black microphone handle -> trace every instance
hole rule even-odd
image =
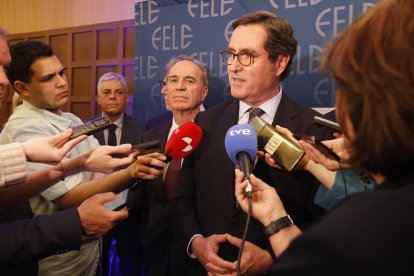
[[[245,151],[237,153],[236,157],[239,162],[240,170],[244,173],[244,177],[245,179],[249,179],[250,178],[251,170],[251,162],[250,157]]]
[[[173,158],[172,157],[167,154],[169,153],[164,153],[164,154],[166,157],[165,163],[169,163]]]
[[[166,160],[164,161],[167,165],[173,158],[166,153],[163,154],[166,156]],[[154,168],[159,170],[163,170],[163,168],[155,165],[151,165],[148,167]]]
[[[138,186],[143,180],[141,179],[137,179],[137,180],[131,187],[132,190],[135,190]],[[165,161],[163,162],[167,163],[171,161],[172,159],[172,157],[171,157],[166,153],[163,154],[167,157]],[[163,170],[163,168],[155,165],[149,165],[149,167],[159,170]]]
[[[245,191],[247,195],[248,199],[252,197],[252,186],[250,182],[251,166],[251,162],[249,154],[245,152],[239,152],[236,156],[236,157],[239,162],[240,169],[244,174],[244,180],[246,180],[248,181],[248,185],[246,186]]]

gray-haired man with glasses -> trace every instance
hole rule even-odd
[[[234,165],[228,157],[224,147],[224,137],[231,126],[248,122],[249,110],[254,107],[262,109],[263,113],[262,118],[272,125],[281,125],[295,132],[307,133],[322,138],[323,132],[312,124],[312,117],[317,113],[292,101],[282,90],[281,82],[289,75],[291,64],[296,52],[297,44],[293,31],[288,22],[276,15],[269,12],[256,12],[237,19],[232,25],[234,30],[226,50],[221,52],[222,59],[228,66],[228,75],[233,99],[199,114],[194,121],[203,129],[203,137],[198,147],[184,162],[171,211],[176,237],[184,237],[187,242],[187,248],[183,248],[188,254],[188,275],[205,275],[206,271],[212,274],[234,274],[236,270],[236,261],[247,216],[236,204],[234,192]],[[320,210],[314,203],[314,191],[318,186],[311,175],[304,172],[282,172],[268,166],[263,160],[259,160],[254,170],[254,174],[275,187],[293,221],[300,227],[313,220]],[[252,219],[241,259],[241,273],[251,275],[266,274],[274,259],[273,253],[260,223]]]

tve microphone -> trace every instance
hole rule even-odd
[[[251,163],[254,159],[256,155],[257,149],[257,140],[256,133],[252,126],[248,124],[240,124],[232,127],[228,130],[225,139],[225,147],[228,154],[231,160],[243,171],[245,180],[248,180],[248,185],[246,188],[246,192],[249,197],[251,197],[252,191],[252,187],[249,179],[251,172]]]
[[[193,122],[189,121],[189,122],[182,124],[178,128],[174,130],[167,142],[165,149],[165,154],[167,158],[166,162],[168,162],[172,159],[180,160],[190,154],[198,145],[202,137],[202,131],[200,127]]]

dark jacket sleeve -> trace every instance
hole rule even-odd
[[[50,215],[44,216],[37,216],[32,219],[14,221],[7,223],[0,224],[0,243],[2,248],[0,251],[0,266],[13,265],[24,263],[30,261],[41,259],[54,254],[58,254],[73,250],[79,249],[81,245],[82,229],[79,215],[76,207]]]

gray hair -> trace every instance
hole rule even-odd
[[[203,63],[198,60],[196,60],[191,57],[187,55],[180,55],[180,56],[172,58],[168,61],[164,68],[165,72],[164,82],[168,80],[168,78],[170,70],[173,66],[179,62],[187,60],[188,61],[192,62],[199,67],[202,72],[203,76],[203,81],[205,86],[208,86],[209,78],[209,73],[207,69],[205,67]]]
[[[97,89],[98,93],[102,87],[102,83],[105,81],[110,80],[116,80],[120,82],[122,86],[125,93],[127,94],[128,92],[128,88],[127,83],[124,77],[121,75],[114,72],[109,72],[104,74],[100,77],[100,78],[97,85]]]

